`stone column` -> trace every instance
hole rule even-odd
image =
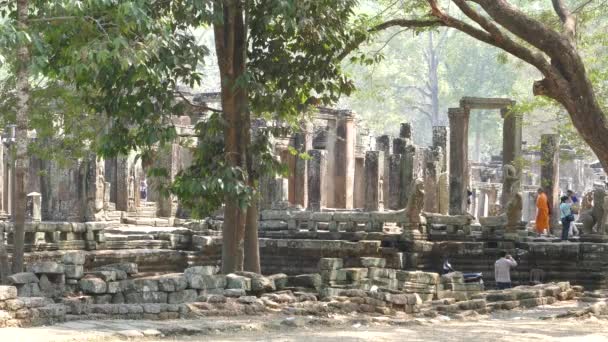
[[[423,176],[422,166],[424,157],[423,150],[413,145],[406,146],[405,153],[401,159],[401,178],[400,200],[399,207],[404,208],[407,206],[408,198],[413,189],[415,180]]]
[[[336,208],[340,208],[353,209],[353,192],[354,182],[355,160],[355,153],[356,133],[353,112],[345,112],[340,115],[337,121],[336,133],[337,137],[336,141],[335,160],[335,169],[334,184],[335,200],[334,204]]]
[[[486,190],[482,188],[478,188],[477,191],[478,200],[477,201],[478,203],[476,216],[477,218],[486,216],[486,209],[487,197]]]
[[[353,199],[354,205],[353,203],[354,208],[365,208],[365,158],[356,158],[355,169],[354,190],[353,194],[354,200]]]
[[[501,111],[501,116],[504,120],[503,125],[503,165],[510,164],[519,168],[521,164],[517,162],[522,156],[522,121],[523,116],[521,113],[517,113],[510,111],[506,108],[502,108]]]
[[[555,229],[559,228],[559,176],[559,158],[560,146],[559,135],[555,134],[543,134],[541,137],[541,163],[540,161],[541,170],[540,174],[541,180],[541,186],[544,190],[547,196],[552,209],[550,220],[550,226]]]
[[[407,123],[401,123],[400,126],[400,130],[399,137],[403,139],[411,140],[412,139],[412,135],[411,124],[406,122]]]
[[[382,168],[382,172],[381,176],[383,180],[383,188],[382,190],[385,197],[385,207],[389,208],[388,201],[389,191],[391,186],[390,185],[390,156],[392,148],[392,138],[388,135],[381,135],[376,138],[376,150],[383,152],[384,156],[384,164]]]
[[[104,216],[103,214],[104,204],[103,206],[105,191],[105,163],[102,159],[98,159],[95,154],[89,156],[86,166],[85,191],[85,204],[84,212],[86,221],[98,221],[103,220]]]
[[[431,213],[439,213],[439,197],[438,192],[439,178],[441,171],[441,161],[442,157],[440,148],[431,148],[424,151],[424,188],[425,192],[424,201],[424,211]]]
[[[41,194],[37,192],[34,192],[27,194],[28,200],[28,202],[31,201],[31,217],[32,221],[36,222],[40,222],[41,220]]]
[[[384,206],[383,199],[383,192],[384,156],[384,152],[380,151],[366,151],[365,166],[365,180],[366,184],[365,199],[365,211],[382,211]]]
[[[129,160],[128,156],[121,156],[116,156],[116,210],[121,211],[128,211],[128,206],[129,200],[128,196],[129,190],[129,176],[130,172],[129,167]]]
[[[180,148],[179,144],[173,143],[170,145],[166,146],[166,150],[158,153],[162,155],[158,159],[159,166],[166,169],[168,177],[166,178],[159,179],[159,181],[166,185],[173,181],[179,170],[180,160]],[[157,201],[157,214],[161,217],[173,217],[176,208],[174,206],[174,196],[170,194],[168,196],[160,195]],[[139,181],[135,181],[134,188],[136,197],[139,198]]]
[[[468,163],[468,133],[469,109],[465,108],[450,108],[448,112],[450,127],[450,153],[449,171],[450,185],[450,204],[449,215],[461,215],[466,214],[467,210]]]
[[[439,147],[442,149],[444,156],[442,164],[441,172],[448,172],[449,167],[449,163],[450,157],[449,159],[448,137],[449,131],[448,127],[444,126],[433,126],[433,132],[432,141],[433,147]]]
[[[327,153],[326,162],[326,167],[325,184],[324,189],[325,193],[326,207],[331,208],[335,208],[335,199],[336,195],[334,178],[336,173],[335,157],[336,153],[337,135],[337,123],[335,119],[327,121],[327,134],[326,149]]]
[[[308,204],[307,167],[307,160],[297,157],[295,163],[295,172],[294,179],[295,183],[294,190],[294,204],[299,205],[306,208]],[[305,124],[302,132],[296,133],[294,138],[295,144],[295,148],[301,153],[305,152],[312,149],[312,124]]]
[[[391,186],[388,193],[388,200],[387,207],[393,210],[403,209],[406,207],[401,205],[401,193],[404,187],[402,183],[403,179],[402,174],[403,169],[402,164],[402,160],[405,156],[401,154],[394,154],[389,156],[389,182]]]
[[[310,158],[307,162],[307,174],[308,196],[308,210],[313,211],[319,211],[327,205],[326,198],[325,181],[327,164],[327,151],[321,150],[312,150],[308,151]]]
[[[503,167],[508,164],[514,166],[516,170],[516,175],[511,175],[507,177],[503,174],[503,186],[502,190],[503,194],[501,198],[501,205],[504,211],[508,202],[513,194],[511,187],[513,183],[521,183],[521,169],[522,165],[520,161],[522,157],[522,115],[514,112],[510,112],[506,107],[501,110],[501,115],[504,120],[503,129]],[[518,180],[513,179],[513,176],[519,176]]]

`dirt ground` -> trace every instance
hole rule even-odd
[[[490,341],[494,342],[509,341],[535,342],[552,341],[591,342],[608,341],[608,318],[589,318],[550,319],[549,317],[580,306],[577,302],[563,302],[558,305],[526,310],[502,311],[488,315],[454,319],[442,316],[430,319],[372,317],[355,315],[328,318],[294,317],[275,315],[257,317],[221,318],[206,318],[198,320],[158,321],[74,321],[53,326],[22,329],[18,328],[0,329],[0,342],[14,341],[22,342],[37,341],[53,342],[84,341],[98,342],[127,340],[146,341],[216,341],[220,342],[239,341],[321,342],[352,341]]]

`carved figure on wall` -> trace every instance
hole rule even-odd
[[[501,205],[506,206],[511,199],[513,193],[520,191],[521,183],[521,179],[520,174],[514,166],[506,163],[503,167],[503,189],[501,199]]]
[[[424,205],[424,199],[425,195],[424,186],[424,181],[421,179],[416,179],[412,188],[412,191],[409,196],[407,205],[406,210],[406,214],[409,222],[414,223],[421,222],[420,213],[421,215]]]

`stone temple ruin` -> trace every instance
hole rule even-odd
[[[320,108],[298,133],[275,139],[275,154],[290,170],[288,178],[263,177],[260,219],[260,252],[263,276],[244,272],[227,275],[217,274],[221,250],[222,215],[193,221],[176,197],[162,197],[157,189],[159,180],[146,178],[147,167],[134,153],[106,160],[93,156],[66,170],[49,161],[31,159],[26,232],[26,272],[9,277],[12,286],[0,287],[0,326],[42,324],[72,317],[105,317],[165,319],[237,312],[251,314],[296,303],[302,314],[321,308],[299,304],[339,296],[352,299],[322,304],[325,310],[391,313],[394,309],[412,313],[423,311],[493,310],[546,304],[583,295],[583,288],[594,289],[608,286],[608,243],[605,210],[605,190],[600,176],[567,148],[560,148],[558,135],[542,135],[540,152],[527,151],[522,141],[522,115],[513,112],[511,99],[464,98],[457,108],[449,108],[449,127],[432,127],[432,146],[415,146],[411,125],[402,123],[398,137],[372,136],[352,111]],[[544,188],[556,209],[559,189],[573,189],[584,198],[580,226],[583,233],[576,243],[560,243],[550,238],[538,238],[527,228],[534,219],[535,192],[539,186]],[[470,112],[477,109],[499,109],[503,120],[503,152],[489,163],[469,161],[468,129]],[[486,286],[493,287],[494,262],[504,249],[518,256],[519,265],[511,274],[515,285],[553,281],[557,284],[522,287],[512,291],[484,292],[484,284],[464,282],[460,275],[439,277],[442,260],[448,258],[456,270],[482,273]],[[12,169],[7,147],[3,145],[0,155],[0,230],[10,252],[12,245]],[[157,154],[156,165],[168,168],[171,178],[190,164],[190,152],[177,142]],[[172,118],[180,133],[190,133],[201,114]],[[195,95],[192,101],[219,102],[218,94]],[[291,155],[290,147],[310,155],[305,160]]]

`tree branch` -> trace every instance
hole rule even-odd
[[[218,113],[222,113],[222,110],[210,107],[205,103],[200,104],[196,104],[194,103],[185,96],[182,92],[176,90],[173,92],[177,95],[189,106],[196,109],[204,111],[210,111]]]
[[[553,7],[555,11],[559,17],[563,25],[564,33],[574,42],[575,33],[576,25],[576,20],[574,15],[570,11],[567,7],[563,0],[552,0]]]
[[[443,26],[443,24],[440,20],[434,19],[422,20],[400,19],[392,19],[375,26],[369,29],[367,33],[372,34],[393,27],[418,28],[430,27]],[[345,48],[337,57],[340,61],[343,59],[356,49],[366,40],[367,36],[362,36],[350,43]]]

